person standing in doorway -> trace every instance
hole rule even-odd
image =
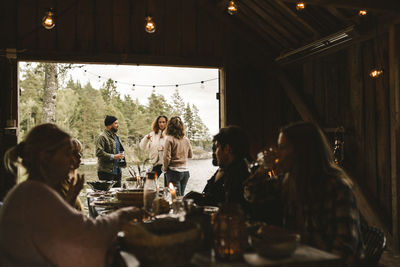
[[[172,182],[177,189],[177,195],[183,197],[186,185],[190,176],[186,163],[188,158],[192,158],[192,150],[189,139],[185,135],[185,128],[181,118],[176,116],[171,118],[168,122],[166,132],[167,136],[166,137],[164,150],[163,165],[162,169],[165,173],[165,178],[167,181],[167,183]]]
[[[119,163],[124,157],[124,149],[116,133],[117,133],[119,127],[119,123],[117,118],[113,116],[106,115],[104,122],[105,128],[103,132],[97,137],[96,142],[96,155],[98,159],[98,176],[100,180],[113,180],[118,182],[113,187],[121,187],[121,169]]]
[[[144,136],[140,143],[140,148],[143,150],[149,150],[149,154],[150,162],[153,166],[152,171],[157,173],[158,178],[162,172],[163,156],[165,140],[165,134],[164,129],[165,131],[167,125],[168,119],[165,115],[159,115],[155,120],[152,125],[152,130],[154,130],[145,136]],[[164,180],[164,185],[167,186],[165,178]]]

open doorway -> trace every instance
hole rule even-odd
[[[189,161],[188,165],[190,176],[186,191],[201,191],[216,169],[211,163],[211,137],[219,131],[219,101],[216,97],[219,92],[219,70],[208,68],[185,68],[154,66],[113,65],[97,64],[75,64],[32,62],[19,62],[20,100],[19,104],[20,128],[19,138],[24,138],[28,131],[34,126],[44,122],[54,122],[83,143],[83,160],[79,172],[84,173],[86,180],[97,180],[95,148],[94,141],[104,127],[104,118],[107,114],[116,116],[121,124],[118,134],[124,144],[128,165],[134,166],[147,164],[148,152],[142,151],[139,147],[140,140],[151,131],[151,124],[158,115],[175,116],[180,116],[183,120],[194,151],[194,159]],[[124,169],[122,178],[129,176],[128,170]]]

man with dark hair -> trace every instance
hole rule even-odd
[[[202,194],[195,192],[188,193],[185,197],[194,199],[195,203],[199,205],[210,205],[217,206],[226,203],[235,203],[240,205],[243,210],[247,213],[249,204],[245,200],[243,196],[243,182],[248,178],[249,174],[245,159],[248,155],[249,144],[247,136],[243,129],[237,126],[227,126],[229,127],[221,128],[218,134],[214,136],[215,152],[217,163],[219,167],[218,171],[208,180]]]
[[[118,136],[116,134],[119,127],[119,123],[116,117],[112,116],[106,115],[104,122],[105,128],[103,132],[97,137],[96,142],[96,155],[98,159],[98,176],[100,180],[113,180],[118,182],[113,187],[121,187],[121,173],[120,162],[124,157],[124,149],[120,141]]]

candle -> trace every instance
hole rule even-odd
[[[141,179],[140,176],[136,176],[137,182],[137,187],[140,188],[141,187],[140,180]]]
[[[176,190],[173,184],[173,183],[170,182],[169,185],[169,189],[171,197],[171,201],[173,202],[175,200],[176,196]]]

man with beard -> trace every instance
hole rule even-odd
[[[105,128],[103,132],[97,137],[96,142],[96,155],[98,158],[98,176],[100,180],[112,180],[117,182],[114,187],[121,187],[121,174],[120,161],[124,158],[123,147],[117,135],[116,134],[118,130],[119,123],[116,117],[112,116],[106,115],[104,122]]]

